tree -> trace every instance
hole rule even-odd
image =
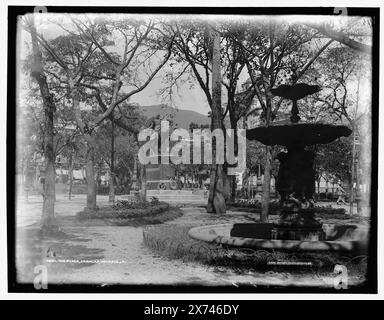
[[[237,122],[245,115],[251,115],[254,111],[250,110],[254,96],[256,96],[262,110],[262,118],[265,124],[269,125],[275,118],[283,104],[281,100],[273,106],[270,90],[274,85],[287,80],[295,83],[306,71],[313,62],[330,44],[332,40],[322,44],[319,50],[311,50],[310,46],[305,44],[311,41],[315,33],[308,28],[270,20],[262,20],[257,24],[250,20],[246,20],[241,22],[225,21],[216,24],[215,28],[221,35],[221,44],[222,84],[226,89],[227,103],[220,109],[221,127],[224,128],[224,118],[229,113],[230,127],[237,133]],[[175,42],[176,62],[184,61],[189,64],[193,74],[206,96],[208,103],[212,110],[212,94],[209,87],[212,73],[209,57],[212,52],[207,23],[197,19],[193,21],[179,21],[170,27],[176,34]],[[271,161],[270,148],[266,146],[267,160],[263,197],[263,212],[262,219],[266,219],[268,211],[269,196],[270,165]],[[244,68],[248,71],[252,83],[239,92],[238,81],[242,76]],[[179,75],[170,77],[172,82],[179,78],[186,68],[182,68]],[[212,120],[217,116],[211,111]],[[236,189],[232,188],[232,197]],[[235,153],[237,144],[235,138]]]
[[[313,24],[315,23],[307,23],[305,24],[317,30],[326,36],[343,44],[359,52],[370,55],[372,51],[372,47],[371,46],[355,40],[348,36],[347,31],[339,31],[332,28],[333,27],[326,23]]]
[[[239,91],[238,85],[241,74],[242,75],[246,62],[242,49],[239,43],[239,39],[243,39],[245,32],[244,23],[232,21],[221,25],[221,33],[223,38],[222,59],[223,68],[222,69],[222,75],[223,79],[222,83],[226,90],[226,108],[224,112],[224,118],[228,113],[229,117],[229,124],[234,133],[234,155],[238,157],[238,123],[249,111],[256,93],[252,86]],[[231,192],[230,197],[231,202],[235,201],[237,183],[235,174],[230,179],[230,188]]]
[[[168,23],[168,28],[173,35],[174,43],[173,52],[177,62],[186,62],[196,80],[206,96],[208,104],[211,110],[211,130],[220,129],[224,130],[224,114],[221,102],[221,63],[220,34],[216,26],[212,26],[204,21],[187,21],[182,20]],[[207,212],[216,213],[224,213],[226,210],[225,201],[229,196],[229,182],[226,173],[226,166],[222,164],[216,164],[213,162],[211,173],[211,182],[207,208]],[[215,148],[213,148],[213,161],[215,161]],[[174,76],[171,81],[177,80],[180,76]],[[183,68],[181,74],[187,69]]]
[[[350,213],[353,214],[353,205],[355,188],[353,184],[359,185],[360,176],[358,166],[356,146],[356,141],[360,130],[358,123],[367,115],[366,111],[357,109],[366,103],[359,102],[360,82],[363,81],[362,76],[362,70],[367,70],[364,75],[368,78],[370,77],[369,70],[370,59],[365,55],[344,46],[337,44],[330,49],[324,58],[319,59],[317,64],[318,72],[317,76],[324,89],[314,97],[314,101],[317,108],[321,108],[326,110],[328,114],[328,120],[336,121],[349,124],[353,132],[352,135],[354,138],[350,140],[351,156],[351,161],[348,162],[350,175],[348,179],[350,192]]]
[[[42,218],[41,223],[43,230],[48,230],[54,228],[56,225],[54,212],[55,192],[55,170],[54,165],[55,161],[54,148],[54,125],[53,121],[55,109],[55,105],[47,82],[47,78],[44,71],[42,63],[42,54],[39,44],[33,15],[26,17],[25,24],[31,35],[34,60],[33,61],[32,76],[38,84],[43,103],[44,115],[44,130],[45,134],[44,141],[44,154],[46,163],[45,170],[43,205]]]
[[[221,92],[221,66],[220,43],[220,34],[212,28],[210,37],[212,42],[212,56],[211,60],[212,70],[212,107],[211,105],[212,130],[223,128],[222,119]],[[224,168],[222,164],[216,164],[216,155],[215,148],[213,148],[214,169],[211,171],[211,175],[210,184],[211,182],[210,193],[208,199],[207,212],[224,213],[226,212],[225,199],[225,186],[226,178],[224,175]]]
[[[109,169],[109,188],[110,202],[114,202],[115,190],[122,193],[122,190],[129,191],[130,182],[132,181],[133,170],[135,154],[137,154],[138,146],[135,135],[115,125],[115,121],[108,121],[100,125],[99,128],[95,134],[95,143],[96,141],[95,153],[96,161],[106,164]],[[143,117],[139,115],[135,107],[128,104],[123,104],[120,108],[129,110],[130,117],[135,118],[135,121],[142,124],[144,121]]]
[[[173,95],[172,85],[177,85],[177,81],[181,78],[182,74],[191,71],[193,76],[203,91],[207,99],[208,104],[211,109],[210,115],[212,123],[211,128],[213,130],[218,128],[224,130],[227,125],[225,121],[226,116],[229,115],[229,128],[234,129],[234,152],[236,157],[238,150],[238,137],[237,124],[239,120],[247,111],[255,94],[253,90],[248,90],[245,92],[239,92],[237,87],[240,76],[245,65],[245,61],[242,53],[239,49],[236,41],[233,41],[233,35],[239,36],[243,30],[237,23],[229,22],[218,22],[213,26],[209,25],[206,21],[196,19],[192,21],[181,21],[171,24],[171,30],[176,33],[175,44],[175,59],[177,63],[186,62],[187,66],[182,66],[176,75],[170,74],[168,84],[165,88]],[[212,57],[213,49],[212,30],[220,36],[220,48],[218,58],[220,61],[220,91],[225,90],[220,96],[226,96],[226,103],[221,103],[220,107],[214,105],[213,96],[213,92],[210,86],[211,80],[213,82],[213,72]],[[222,190],[224,199],[228,201],[234,199],[236,188],[235,176],[230,179],[226,173],[229,165],[226,161],[221,171],[221,167],[212,167],[211,173],[211,178],[217,177],[217,173],[212,172],[212,170],[219,169],[223,186]],[[216,183],[212,183],[207,208],[209,212],[215,211],[212,200],[215,190]],[[191,79],[181,80],[185,83]]]
[[[256,24],[249,22],[244,28],[244,35],[240,38],[236,37],[233,41],[237,41],[242,51],[246,64],[247,69],[251,82],[251,87],[254,91],[259,105],[262,111],[260,116],[265,126],[269,126],[276,117],[282,104],[282,98],[278,101],[271,95],[271,89],[276,85],[286,82],[296,83],[318,56],[331,44],[330,40],[326,43],[318,50],[314,51],[307,44],[313,39],[314,33],[298,25],[286,23],[270,19]],[[262,207],[261,220],[265,222],[268,218],[270,191],[271,165],[272,160],[271,147],[265,146],[265,152],[264,177],[262,197]],[[257,108],[248,112],[248,116],[257,110]]]
[[[350,181],[350,169],[352,160],[352,156],[351,143],[352,137],[342,138],[338,139],[331,143],[316,146],[312,147],[315,151],[315,166],[317,173],[318,179],[318,183],[322,176],[328,175],[332,175],[336,180],[345,181]]]
[[[135,94],[145,89],[169,58],[171,45],[162,41],[154,27],[155,23],[151,20],[144,20],[125,19],[109,21],[102,19],[92,20],[86,17],[76,17],[69,16],[69,20],[64,23],[60,21],[50,21],[61,27],[66,34],[50,41],[39,35],[38,40],[44,47],[51,60],[51,79],[68,92],[66,97],[70,102],[77,124],[87,144],[87,182],[88,186],[87,207],[92,210],[96,207],[96,189],[94,168],[95,156],[95,142],[93,138],[93,134],[97,127],[107,118],[114,121],[117,125],[133,133],[137,133],[139,128],[128,121],[126,116],[120,105]],[[86,119],[81,109],[82,104],[96,102],[99,112],[87,113]],[[124,48],[121,53],[114,45],[114,40],[122,41]],[[156,54],[165,51],[164,58],[159,58]],[[144,77],[139,73],[143,70],[147,70]],[[114,115],[115,109],[118,109],[119,117]]]
[[[319,109],[325,108],[327,112],[330,116],[334,116],[341,121],[347,120],[351,126],[353,123],[353,117],[351,109],[354,105],[356,99],[350,93],[351,88],[350,83],[356,80],[356,73],[359,67],[359,55],[348,48],[338,45],[331,47],[324,56],[319,58],[314,68],[318,70],[312,70],[312,78],[316,77],[317,81],[321,86],[322,90],[317,94],[313,98],[314,105]],[[308,76],[311,77],[310,73]]]

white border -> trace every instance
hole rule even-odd
[[[8,5],[46,6],[50,5],[67,6],[87,6],[89,1],[80,0],[54,1],[2,1],[0,9],[1,18],[0,27],[1,50],[0,69],[1,75],[0,95],[2,103],[0,119],[0,141],[1,145],[0,160],[0,176],[0,223],[0,299],[34,299],[38,300],[49,299],[93,299],[97,300],[104,299],[160,300],[165,299],[173,300],[177,299],[184,300],[192,300],[199,299],[210,300],[219,299],[224,301],[228,299],[239,300],[251,300],[258,299],[262,300],[281,299],[285,300],[324,299],[342,300],[347,299],[353,300],[362,299],[384,299],[384,269],[383,258],[384,246],[383,242],[384,222],[384,202],[383,191],[384,176],[383,169],[380,164],[384,154],[384,144],[379,145],[379,171],[378,222],[378,272],[378,294],[304,294],[182,294],[178,293],[172,294],[91,294],[50,294],[38,293],[34,294],[16,293],[8,293],[7,267],[6,214],[6,171],[5,167],[6,159],[6,133],[7,79],[6,75],[7,69],[7,34],[8,30],[7,19]],[[216,0],[212,1],[194,0],[185,1],[165,0],[116,1],[92,0],[94,6],[197,6],[205,7],[209,6],[240,7],[255,6],[308,7],[308,1],[289,1],[289,3],[282,1],[271,0],[267,2],[263,1],[239,0]],[[352,1],[330,1],[318,0],[313,7],[383,7],[382,2],[378,0]],[[382,26],[384,17],[381,17],[380,32],[380,58],[381,62],[380,69],[380,102],[384,101],[384,94],[381,88],[384,81],[383,59],[384,43]],[[381,130],[379,130],[379,141],[383,141],[384,136],[382,127],[384,115],[384,110],[379,110],[379,121]]]

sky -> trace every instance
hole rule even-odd
[[[172,106],[179,109],[193,110],[199,113],[206,115],[210,110],[206,97],[197,83],[192,88],[188,85],[180,86],[179,89],[175,93],[172,102]],[[130,102],[136,102],[143,106],[156,105],[166,103],[170,105],[169,100],[164,99],[164,97],[159,96],[158,91],[162,86],[162,79],[164,78],[166,71],[165,67],[159,71],[155,77],[144,90],[134,95],[130,100]],[[38,32],[43,33],[46,39],[52,39],[60,35],[64,34],[64,31],[59,27],[51,23],[43,23],[39,24],[37,22]],[[26,31],[21,31],[20,41],[30,43],[30,36]],[[21,49],[21,57],[25,56],[26,50]]]
[[[180,86],[178,93],[174,97],[172,106],[181,109],[192,110],[202,114],[207,114],[210,110],[206,97],[201,89],[197,83],[192,89],[188,86]],[[164,72],[160,71],[158,76],[141,92],[133,96],[130,101],[139,103],[139,104],[144,106],[161,104],[168,101],[165,100],[157,94],[158,90],[161,86],[162,82],[162,77],[164,76]]]
[[[179,86],[178,90],[175,89],[171,106],[181,109],[192,110],[206,115],[210,110],[204,93],[196,81],[194,81],[195,85],[191,86],[188,84]],[[145,89],[131,97],[130,102],[135,102],[144,106],[166,103],[170,105],[169,100],[164,97],[159,96],[158,90],[163,87],[163,80],[169,68],[165,66],[157,73],[155,77]],[[51,39],[65,33],[60,27],[59,27],[51,23],[40,23],[36,21],[39,32],[43,33],[47,39]],[[368,92],[370,91],[369,81],[362,83],[361,94],[363,97],[362,101],[364,101]],[[22,32],[21,41],[30,42],[30,36],[24,31]],[[294,16],[293,16],[285,19],[289,19],[294,20],[299,18]],[[117,43],[116,47],[119,51],[119,46]],[[240,80],[240,82],[246,80],[246,78]],[[303,20],[302,16],[299,20]],[[303,17],[309,19],[311,17]],[[368,105],[364,103],[363,105]]]

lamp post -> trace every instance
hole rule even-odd
[[[357,174],[358,176],[356,166],[357,162],[356,155],[356,145],[357,133],[356,135],[357,127],[357,114],[359,103],[360,77],[361,79],[361,69],[359,69],[357,87],[357,98],[355,106],[354,114],[353,133],[352,155],[351,181],[350,194],[350,215],[353,215],[353,203],[354,201],[355,183],[358,188],[357,181],[358,183]],[[355,176],[356,174],[356,179],[354,183]]]

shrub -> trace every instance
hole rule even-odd
[[[160,203],[159,199],[157,198],[159,197],[155,197],[155,196],[151,198],[151,205],[156,205]]]
[[[328,207],[315,207],[316,209],[316,214],[329,215],[344,215],[346,214],[346,210],[343,208],[334,208],[330,206],[326,206]]]
[[[261,203],[256,200],[252,199],[248,200],[249,199],[240,199],[239,201],[229,204],[229,209],[235,211],[244,211],[248,212],[261,213]],[[321,215],[327,216],[340,217],[346,216],[346,210],[343,208],[334,208],[331,206],[324,207],[322,206],[315,206],[315,210],[316,214]],[[269,214],[274,215],[279,214],[280,210],[281,210],[281,206],[279,202],[270,202],[269,207]]]
[[[167,211],[171,208],[168,203],[157,201],[159,202],[143,202],[127,200],[122,200],[111,206],[101,207],[91,211],[87,210],[82,211],[77,214],[79,219],[128,219],[154,216]]]
[[[255,199],[240,199],[235,202],[230,203],[228,206],[229,209],[235,211],[244,211],[249,212],[260,213],[261,211],[261,202]],[[277,212],[280,208],[280,204],[278,202],[274,201],[275,202],[270,202],[269,207],[270,214],[273,215],[279,213]]]

